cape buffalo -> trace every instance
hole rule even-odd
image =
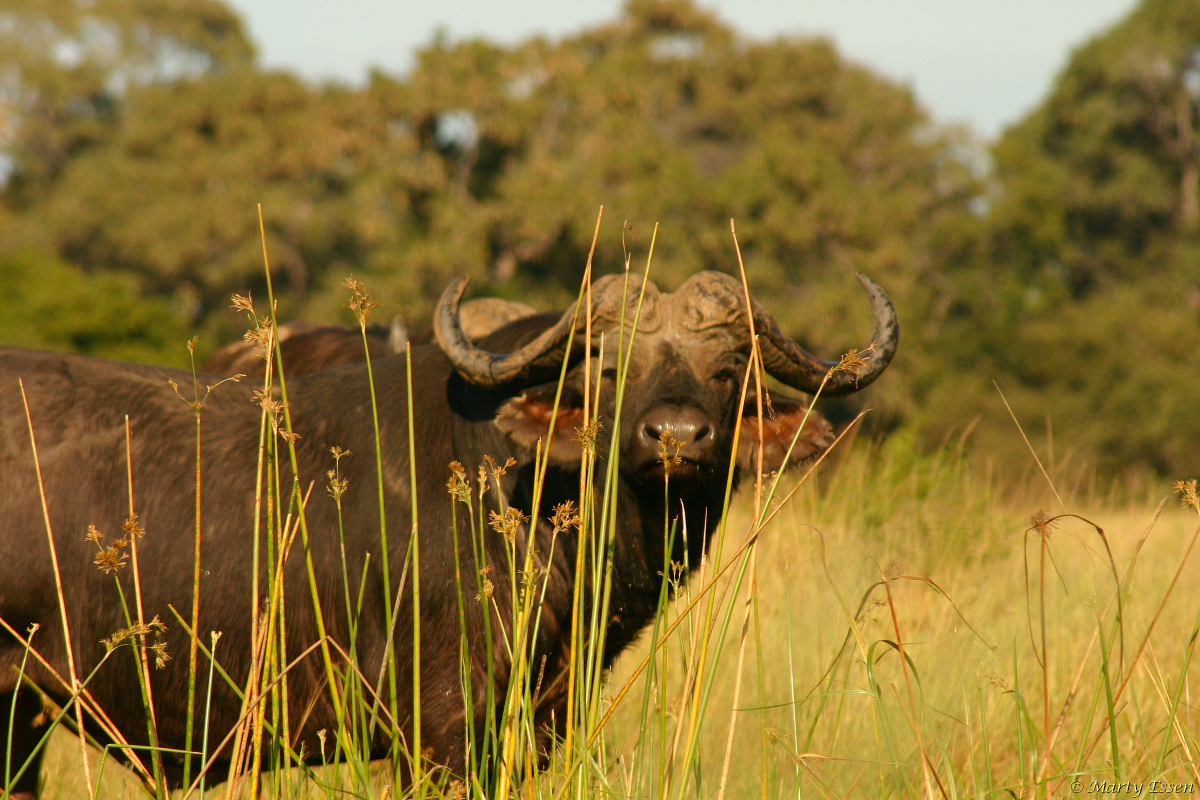
[[[364,360],[363,336],[359,328],[298,322],[291,322],[278,327],[277,334],[281,349],[281,360],[290,375],[301,375],[335,366]],[[460,317],[464,331],[469,338],[478,340],[512,321],[535,313],[534,309],[520,302],[484,297],[462,304]],[[254,342],[240,341],[225,345],[210,355],[200,369],[206,373],[218,375],[243,374],[253,376],[262,371],[263,361]],[[376,326],[367,328],[367,342],[373,358],[403,352],[410,337],[403,316],[396,315],[388,329]],[[429,341],[429,331],[418,337],[413,343]]]
[[[592,287],[592,353],[604,333],[603,359],[591,358],[590,387],[600,389],[596,476],[601,482],[613,432],[619,436],[612,591],[604,667],[653,619],[667,558],[695,564],[719,519],[727,472],[735,464],[735,480],[754,472],[761,432],[764,471],[778,470],[794,437],[793,463],[818,453],[830,444],[829,424],[814,415],[801,430],[805,404],[773,394],[760,432],[753,398],[741,408],[739,396],[752,347],[748,324],[752,319],[766,370],[783,384],[812,394],[832,368],[783,334],[768,312],[752,300],[749,320],[742,285],[728,275],[704,271],[666,294],[632,274],[599,278]],[[28,396],[77,675],[86,676],[106,651],[100,640],[127,626],[112,579],[93,564],[97,547],[84,541],[90,525],[109,535],[119,533],[133,503],[145,535],[138,543],[143,603],[149,616],[191,608],[196,426],[194,411],[167,383],[192,386],[190,373],[77,356],[9,349],[0,352],[0,617],[19,633],[40,624],[33,643],[59,675],[69,674],[56,583],[18,378]],[[487,651],[478,633],[488,605],[466,602],[474,704],[468,720],[460,686],[458,617],[448,464],[514,460],[497,487],[504,502],[538,521],[517,531],[518,547],[532,539],[547,582],[534,660],[544,666],[547,686],[567,662],[576,542],[568,528],[549,549],[549,509],[579,495],[586,311],[522,316],[475,343],[459,320],[465,276],[448,286],[435,313],[436,344],[411,349],[421,563],[421,741],[436,761],[462,771],[466,724],[483,718],[487,662],[500,684],[509,679],[503,651]],[[387,642],[381,565],[388,563],[394,593],[409,545],[411,504],[405,356],[373,358],[389,550],[380,558],[375,449],[366,365],[352,364],[293,378],[287,384],[301,486],[332,468],[331,447],[353,451],[341,461],[343,519],[349,575],[365,574],[364,606],[357,636],[358,658],[367,676],[379,671]],[[203,567],[200,632],[223,631],[217,659],[244,686],[251,652],[250,610],[266,598],[251,598],[251,545],[261,413],[250,386],[226,383],[212,393],[203,409]],[[327,635],[344,644],[348,637],[335,501],[318,489],[307,505],[308,542]],[[860,275],[874,311],[874,338],[853,370],[830,373],[821,392],[830,396],[852,393],[876,380],[892,359],[899,337],[894,308],[879,286]],[[159,738],[167,748],[184,746],[188,639],[177,624],[164,637],[174,660],[152,674]],[[321,747],[316,732],[336,727],[319,657],[306,658],[288,677],[294,739],[311,755]],[[98,673],[89,687],[129,742],[148,739],[130,648]],[[288,654],[300,654],[318,638],[303,553],[292,555],[285,568]],[[503,624],[511,597],[502,536],[487,537],[483,564],[464,552],[464,574],[492,568],[494,624]],[[0,631],[0,706],[6,718],[24,650],[12,635]],[[213,689],[210,748],[237,722],[241,702],[218,680]],[[400,699],[412,697],[412,632],[408,623],[394,629]],[[641,302],[619,420],[614,403],[618,341],[628,341]],[[540,509],[532,508],[535,446],[549,435],[548,466]],[[25,716],[13,727],[13,763],[20,763],[40,735]],[[48,671],[31,659],[25,673],[60,704],[68,697]],[[685,518],[692,535],[665,553],[663,520]],[[683,445],[664,498],[662,449],[669,440]],[[550,691],[538,719],[564,721],[565,697]],[[547,430],[563,358],[570,360],[554,430]],[[126,488],[125,415],[131,420],[133,499]],[[411,594],[401,597],[398,618],[412,620]],[[131,569],[117,571],[127,597],[133,597]],[[739,414],[746,422],[736,451],[732,439]],[[36,770],[15,789],[36,792]],[[411,699],[400,723],[411,737]],[[381,738],[372,745],[381,754],[391,743]]]
[[[286,364],[290,375],[301,375],[335,366],[364,360],[363,335],[358,328],[319,324],[297,321],[280,325],[276,331],[281,350],[281,363]],[[230,375],[239,374],[257,377],[262,372],[264,363],[258,345],[251,341],[238,341],[226,345],[213,352],[200,367],[202,372],[217,375]],[[374,326],[367,328],[366,339],[372,358],[403,352],[408,339],[408,331],[402,317],[396,315],[389,330]]]

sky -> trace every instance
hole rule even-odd
[[[912,86],[919,100],[940,122],[969,124],[981,137],[992,138],[1038,104],[1074,48],[1121,19],[1135,4],[1134,0],[701,0],[700,5],[715,11],[721,19],[748,37],[823,35],[830,37],[845,56]],[[618,16],[621,0],[591,0],[585,3],[556,0],[440,0],[436,3],[407,0],[225,0],[244,17],[265,66],[288,69],[308,78],[361,84],[372,67],[398,75],[411,67],[413,50],[429,41],[440,27],[453,39],[481,36],[510,45],[535,34],[560,37]]]

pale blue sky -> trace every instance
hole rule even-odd
[[[1042,97],[1073,48],[1120,19],[1136,4],[1128,0],[700,0],[745,35],[758,38],[786,35],[824,34],[831,37],[843,53],[889,77],[911,83],[922,103],[942,122],[969,122],[979,134],[990,138],[1027,111]],[[226,0],[244,16],[266,66],[288,68],[310,78],[362,82],[371,66],[396,74],[408,68],[414,48],[430,40],[436,28],[443,27],[452,38],[482,36],[510,44],[536,33],[559,36],[616,16],[621,0],[596,0],[586,3],[540,0],[415,2],[411,0]]]

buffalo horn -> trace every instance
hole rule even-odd
[[[859,354],[863,362],[832,373],[821,391],[823,396],[839,396],[853,393],[869,385],[885,370],[895,353],[899,336],[899,328],[895,310],[890,300],[881,288],[869,278],[859,272],[858,277],[871,301],[874,318],[874,331],[871,345]],[[816,393],[830,369],[840,362],[822,360],[809,353],[796,342],[782,333],[771,315],[752,300],[756,326],[765,367],[770,374],[791,387],[810,393]]]
[[[434,331],[439,346],[458,372],[473,384],[492,388],[523,381],[531,375],[561,366],[563,348],[574,323],[575,307],[570,307],[556,324],[522,347],[509,354],[495,354],[478,347],[463,329],[459,313],[460,302],[470,277],[462,274],[452,282],[443,293],[435,312]]]

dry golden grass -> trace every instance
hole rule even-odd
[[[1097,781],[1148,783],[1155,779],[1196,787],[1196,715],[1189,680],[1179,683],[1200,611],[1200,554],[1179,567],[1198,525],[1197,514],[1171,499],[1149,531],[1123,595],[1125,625],[1105,647],[1094,637],[1098,629],[1107,641],[1114,629],[1114,579],[1100,535],[1083,521],[1068,518],[1052,526],[1045,577],[1047,671],[1045,696],[1040,662],[1039,539],[1030,517],[1041,508],[1053,513],[1058,502],[1043,482],[1001,493],[969,473],[962,459],[869,457],[861,447],[824,479],[821,490],[806,487],[758,544],[758,631],[750,630],[750,653],[761,641],[761,689],[755,658],[746,663],[729,790],[731,796],[921,797],[1070,796],[1075,780],[1087,796]],[[1122,579],[1155,513],[1157,502],[1076,502],[1067,497],[1068,510],[1088,517],[1103,529]],[[726,657],[716,668],[721,675],[693,777],[702,780],[701,796],[714,796],[726,740],[735,660]],[[615,759],[637,747],[640,708],[627,703],[610,746]],[[1115,699],[1117,766],[1108,732],[1102,651],[1107,651],[1113,694],[1128,674],[1129,684]],[[610,683],[616,686],[649,649],[645,643],[621,660]],[[870,590],[857,622],[872,668],[850,630],[843,602],[854,612]],[[677,705],[681,669],[669,676],[668,718]],[[896,653],[897,627],[911,665],[907,680]],[[1046,730],[1054,736],[1050,767],[1043,769]],[[735,523],[748,524],[745,499],[733,509]],[[1167,732],[1170,706],[1177,695],[1176,726]],[[892,601],[879,581],[887,575]],[[730,651],[740,631],[730,631]]]
[[[1039,509],[1054,513],[1058,502],[1041,480],[1002,492],[955,455],[917,459],[896,446],[879,453],[860,443],[793,498],[759,540],[756,572],[757,626],[752,612],[726,796],[766,797],[932,797],[1071,796],[1073,779],[1087,796],[1094,780],[1196,785],[1196,714],[1189,680],[1180,681],[1200,607],[1200,553],[1180,565],[1200,519],[1172,496],[1155,523],[1155,506],[1170,490],[1121,503],[1066,496],[1067,508],[1102,527],[1123,583],[1124,628],[1115,628],[1114,579],[1102,539],[1090,524],[1064,518],[1050,532],[1045,576],[1048,705],[1043,703],[1039,590],[1040,539],[1031,518]],[[612,795],[663,796],[663,778],[660,741],[652,734],[664,718],[652,696],[646,717],[651,734],[639,744],[644,675],[622,701],[601,749]],[[744,593],[736,601],[694,760],[671,768],[668,795],[716,797],[728,733]],[[44,773],[46,798],[86,797],[77,744],[60,732],[51,745]],[[692,638],[688,620],[667,645],[666,741],[672,745]],[[127,772],[109,763],[100,798],[135,797],[141,792]],[[620,660],[608,682],[610,696],[650,652],[648,636]],[[752,501],[743,495],[731,511],[728,554],[748,527]],[[1101,653],[1106,653],[1113,694],[1129,674],[1128,684],[1114,700],[1115,767]],[[869,671],[842,604],[855,613],[870,589],[856,622],[872,666]],[[1036,779],[1046,752],[1044,735],[1058,726],[1066,706],[1041,783]],[[897,627],[910,663],[907,679],[896,653]],[[1149,527],[1128,583],[1123,576]],[[672,604],[671,620],[688,601],[687,591]],[[535,794],[553,796],[544,779]],[[880,576],[890,577],[891,605]],[[693,592],[706,576],[700,575],[687,585]],[[1175,723],[1166,725],[1176,696]]]
[[[883,445],[842,442],[813,480],[770,497],[770,481],[744,487],[709,549],[711,563],[699,566],[639,645],[619,659],[598,702],[588,695],[597,663],[576,652],[573,728],[542,774],[534,779],[533,686],[524,642],[536,621],[539,594],[530,554],[509,551],[509,581],[534,576],[513,610],[516,673],[501,724],[486,735],[493,761],[471,767],[470,797],[588,798],[595,797],[1064,797],[1118,785],[1131,793],[1200,785],[1195,711],[1189,674],[1198,621],[1196,538],[1200,500],[1185,486],[1189,509],[1169,500],[1170,490],[1097,494],[1051,459],[998,469],[977,473],[956,447],[921,456],[903,434]],[[368,772],[353,723],[336,733],[359,770],[317,770],[311,782],[298,771],[264,775],[261,795],[252,777],[232,792],[253,798],[379,796],[409,757],[400,751]],[[88,783],[77,745],[57,732],[44,772],[48,798],[86,797]],[[93,774],[105,769],[96,797],[126,797],[141,790],[125,770],[92,756]],[[462,798],[463,786],[431,771],[397,796]],[[364,708],[362,688],[326,652],[323,664],[350,710]],[[601,541],[615,529],[599,527],[596,511],[608,501],[588,494],[579,503],[581,535]],[[256,720],[253,762],[238,774],[258,775],[262,752],[288,755]],[[264,407],[264,425],[279,430],[293,461],[287,405]],[[581,650],[601,646],[605,625],[599,616],[579,629]],[[468,468],[450,488],[462,505],[473,501]],[[485,530],[481,489],[472,509],[465,504],[456,525],[478,513],[477,531]],[[506,509],[497,529],[512,546],[517,519]],[[603,561],[593,560],[593,592],[603,592]],[[350,285],[365,324],[364,288]],[[268,461],[285,457],[284,447],[260,453]],[[772,520],[755,529],[756,508]],[[278,518],[274,536],[294,529]],[[255,328],[274,331],[274,320],[262,319]]]

